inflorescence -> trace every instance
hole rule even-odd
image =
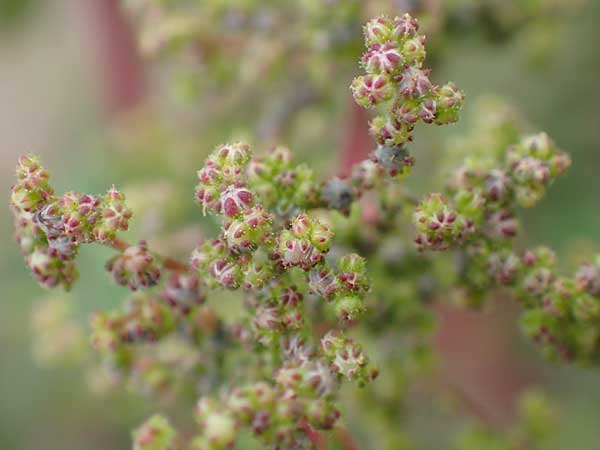
[[[350,329],[366,316],[369,296],[373,296],[366,258],[334,248],[331,210],[349,215],[354,204],[369,190],[390,207],[386,217],[395,220],[398,210],[393,183],[415,163],[407,148],[417,122],[442,125],[456,122],[465,96],[452,82],[437,87],[429,78],[431,72],[423,67],[426,55],[425,40],[415,19],[407,14],[391,19],[381,15],[364,26],[366,50],[361,63],[367,74],[356,78],[350,87],[358,105],[378,110],[369,127],[377,146],[368,159],[355,164],[348,179],[335,177],[318,184],[311,168],[294,162],[290,151],[282,146],[255,158],[248,145],[238,142],[217,146],[199,171],[195,199],[204,214],[213,215],[221,226],[217,236],[196,246],[187,262],[178,262],[153,252],[145,241],[131,246],[116,235],[127,230],[132,214],[122,193],[112,187],[103,197],[72,192],[57,196],[49,183],[49,176],[36,157],[21,157],[17,169],[17,184],[12,188],[11,207],[15,217],[16,238],[34,276],[42,286],[70,288],[78,276],[74,261],[80,244],[99,243],[119,251],[105,265],[114,282],[135,291],[121,307],[92,317],[92,343],[104,362],[118,378],[146,393],[171,393],[187,379],[198,396],[194,414],[199,433],[187,443],[163,416],[153,416],[133,433],[135,450],[219,450],[234,447],[242,429],[251,432],[270,449],[298,449],[313,446],[315,430],[332,430],[339,422],[338,392],[343,381],[365,386],[379,373]],[[570,166],[570,160],[544,132],[519,138],[510,121],[499,120],[485,130],[486,146],[477,140],[461,166],[453,169],[445,192],[431,194],[411,206],[418,250],[456,250],[460,260],[455,284],[469,296],[480,300],[494,286],[508,286],[525,307],[524,329],[550,355],[583,362],[597,362],[600,331],[600,260],[583,265],[571,278],[558,275],[554,254],[546,248],[516,252],[513,237],[518,233],[517,206],[531,207],[542,198],[550,184]],[[241,293],[245,314],[239,321],[226,320],[210,300],[213,291]],[[408,297],[431,297],[432,284],[421,278],[418,287],[404,289]],[[224,378],[224,369],[246,364],[246,369],[229,380]],[[414,310],[397,314],[410,319]],[[392,370],[401,365],[395,358]]]

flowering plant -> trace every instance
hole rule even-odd
[[[409,149],[418,123],[444,125],[457,122],[465,96],[453,82],[436,86],[426,65],[426,42],[416,19],[407,14],[397,17],[378,16],[364,26],[366,50],[360,62],[366,73],[355,78],[350,88],[357,105],[377,112],[368,125],[376,146],[368,158],[355,164],[347,177],[334,177],[322,182],[306,164],[295,162],[291,151],[281,146],[255,156],[248,145],[238,141],[217,146],[199,169],[194,198],[202,212],[218,219],[219,232],[193,249],[186,262],[159,255],[145,240],[131,245],[120,237],[134,218],[123,193],[112,186],[104,196],[72,192],[56,195],[48,173],[34,155],[20,158],[11,197],[18,244],[34,277],[44,288],[71,287],[77,280],[76,258],[80,245],[95,243],[113,248],[118,253],[107,261],[105,268],[115,282],[133,292],[121,308],[96,313],[91,320],[92,343],[105,367],[142,391],[165,397],[177,390],[198,398],[193,413],[197,428],[192,437],[178,432],[163,415],[154,415],[134,431],[134,450],[218,450],[234,447],[247,432],[252,434],[268,449],[322,448],[322,437],[334,430],[343,430],[343,384],[350,383],[373,391],[362,399],[366,405],[385,405],[382,392],[367,386],[383,373],[388,383],[417,375],[428,368],[430,324],[429,299],[449,291],[470,307],[480,307],[493,289],[504,286],[523,306],[523,328],[548,357],[587,364],[598,363],[600,340],[600,259],[585,264],[571,277],[560,275],[553,252],[546,248],[518,251],[513,241],[519,230],[516,207],[533,207],[570,165],[570,160],[545,133],[524,134],[511,111],[498,103],[485,104],[480,121],[460,146],[464,154],[454,158],[445,190],[419,198],[407,192],[402,181],[416,161]],[[540,438],[554,419],[542,396],[535,393],[523,398],[520,423],[504,438],[476,430],[463,440],[465,449],[494,445],[509,449]],[[224,292],[241,292],[244,313],[232,321],[223,310]],[[398,343],[376,359],[369,350],[391,339]],[[394,428],[397,412],[382,412],[384,426]],[[403,241],[408,229],[415,247],[408,248]],[[364,219],[368,201],[375,211],[370,219]]]

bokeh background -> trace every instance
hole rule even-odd
[[[254,110],[250,104],[231,121],[221,120],[219,127],[205,127],[212,110],[194,111],[194,101],[176,102],[186,87],[169,88],[169,72],[140,62],[125,19],[114,15],[117,3],[110,0],[0,0],[0,188],[8,196],[17,155],[28,152],[40,154],[51,172],[58,192],[71,188],[86,192],[101,192],[113,183],[121,185],[145,214],[134,223],[133,236],[153,238],[163,230],[177,230],[178,239],[156,240],[175,251],[198,238],[201,213],[192,200],[195,172],[213,145],[241,135],[261,146],[259,125],[250,121]],[[559,18],[560,27],[537,35],[535,27],[525,26],[508,38],[498,38],[496,29],[463,32],[460,20],[436,61],[439,79],[451,79],[466,91],[465,121],[450,129],[417,129],[418,157],[415,188],[424,190],[428,164],[435,164],[446,139],[467,129],[474,99],[483,94],[498,94],[516,106],[535,128],[547,131],[573,157],[574,165],[537,208],[523,213],[528,243],[552,245],[567,270],[600,247],[600,2],[589,0],[577,13]],[[100,396],[94,379],[77,360],[45,365],[38,354],[39,340],[32,331],[31,316],[39,299],[49,296],[32,281],[12,239],[12,219],[7,206],[0,218],[0,447],[4,450],[102,450],[130,448],[130,430],[154,410],[149,400],[117,390]],[[545,385],[562,410],[561,428],[548,449],[600,449],[600,373],[596,370],[552,365],[543,361],[518,334],[511,309],[500,314],[474,313],[464,320],[484,322],[504,344],[500,359],[485,348],[465,353],[458,344],[447,349],[454,362],[448,376],[476,386],[478,377],[490,371],[527,373],[526,378]],[[350,96],[347,86],[357,70],[355,63],[339,75],[337,89],[326,103],[307,108],[281,137],[304,160],[312,162],[324,174],[336,172],[341,160],[338,149],[350,127]],[[79,258],[81,278],[72,292],[75,318],[85,329],[90,312],[119,304],[124,293],[108,282],[102,266],[111,251],[84,247]],[[144,98],[150,98],[153,105],[160,104],[170,119],[158,121],[151,108],[131,115]],[[421,448],[444,448],[430,430],[419,430]],[[415,412],[414,428],[437,426],[426,410]],[[157,208],[167,210],[166,220],[158,218]],[[168,138],[174,134],[186,136],[174,142]],[[228,90],[218,92],[227,103]],[[488,371],[478,372],[477,364]]]

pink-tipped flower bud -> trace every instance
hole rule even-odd
[[[419,27],[418,21],[411,16],[411,15],[407,13],[400,17],[395,17],[393,21],[393,31],[392,31],[394,39],[399,41],[404,39],[407,37],[411,37],[415,35],[418,31]]]
[[[234,262],[227,259],[219,259],[211,264],[209,267],[209,273],[218,284],[227,289],[236,289],[240,286],[242,279],[242,275],[240,267]]]
[[[392,34],[393,32],[392,23],[385,15],[369,20],[365,25],[363,29],[365,40],[365,44],[367,47],[371,47],[376,44],[383,44],[393,38]]]
[[[422,70],[416,67],[411,66],[407,66],[399,76],[398,79],[400,92],[405,99],[414,99],[426,96],[432,90],[432,84],[429,78],[430,70]]]
[[[42,287],[51,288],[62,285],[68,290],[78,277],[76,268],[73,261],[69,260],[63,260],[58,256],[49,248],[37,248],[27,257],[27,263],[37,281]]]
[[[229,186],[221,195],[218,201],[215,205],[215,211],[218,213],[223,213],[229,217],[233,217],[248,209],[252,206],[253,196],[249,190],[243,187]]]
[[[356,77],[353,81],[351,86],[351,90],[356,103],[365,108],[370,108],[376,105],[386,102],[392,98],[394,91],[391,81],[387,75],[381,74],[379,75],[368,75]]]
[[[411,124],[398,122],[394,117],[388,116],[377,116],[370,121],[369,128],[369,132],[380,145],[392,147],[401,145],[412,140],[412,132],[415,126]]]
[[[154,415],[145,422],[133,432],[133,450],[170,450],[175,440],[176,432],[166,418],[160,415]]]
[[[93,228],[93,237],[100,242],[105,242],[115,239],[117,231],[124,231],[128,230],[130,220],[132,216],[132,211],[125,205],[125,196],[113,186],[106,194],[100,206],[101,210],[100,218]]]
[[[328,301],[332,300],[340,288],[338,279],[332,271],[325,267],[317,267],[309,273],[309,288],[313,293],[322,297]]]
[[[426,57],[425,40],[425,36],[419,36],[412,38],[408,39],[403,43],[402,48],[402,53],[404,57],[406,63],[417,67],[421,67]]]
[[[146,241],[142,241],[137,245],[128,248],[122,253],[111,258],[106,264],[106,268],[111,274],[116,283],[127,287],[133,291],[140,289],[146,289],[155,285],[159,282],[161,275],[160,267],[156,259],[148,249]]]
[[[385,42],[387,43],[374,45],[362,56],[362,62],[367,73],[372,74],[394,74],[402,70],[404,63],[404,58],[400,50],[397,45],[391,42]]]

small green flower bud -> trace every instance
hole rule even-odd
[[[219,286],[229,289],[236,289],[241,285],[242,279],[242,274],[241,269],[235,262],[228,259],[219,259],[211,264],[209,267],[209,272]]]
[[[341,322],[351,323],[357,320],[364,313],[365,309],[363,301],[359,296],[353,295],[343,295],[335,298],[333,301],[335,313],[338,318]]]
[[[366,264],[365,259],[356,254],[342,256],[337,262],[337,266],[340,272],[338,278],[341,286],[345,289],[351,292],[365,292],[369,289],[366,273]]]
[[[352,183],[356,186],[359,191],[359,194],[373,188],[377,182],[380,174],[381,169],[374,161],[368,160],[364,160],[358,164],[354,165],[352,171]]]
[[[425,42],[425,36],[419,36],[405,40],[402,46],[402,53],[404,57],[407,64],[416,66],[417,67],[421,67],[426,57]]]
[[[586,293],[582,293],[577,296],[574,300],[573,305],[573,314],[578,320],[586,322],[593,321],[600,319],[600,299],[592,297],[592,296]]]
[[[445,250],[457,240],[462,238],[469,227],[468,221],[459,215],[451,206],[445,197],[440,194],[429,194],[417,207],[413,215],[413,222],[419,233],[415,239],[415,242],[420,250],[426,248],[433,250]]]
[[[217,214],[223,213],[229,217],[233,217],[245,211],[251,207],[253,202],[253,195],[248,189],[241,187],[229,186],[221,195],[219,199],[215,204],[214,209]]]
[[[243,287],[247,290],[258,290],[267,284],[273,277],[274,272],[273,261],[263,252],[259,251],[253,254],[252,260],[243,268]]]
[[[40,200],[45,201],[53,194],[53,190],[49,185],[49,174],[43,167],[38,157],[30,155],[28,156],[21,156],[18,161],[18,164],[16,169],[17,185],[30,192],[37,192],[40,198]]]
[[[497,283],[504,285],[512,284],[516,279],[521,267],[521,261],[516,255],[511,252],[507,253],[494,253],[488,257],[488,268],[490,275],[494,278]]]
[[[506,210],[503,210],[492,213],[486,220],[486,234],[490,237],[495,239],[510,238],[514,237],[517,233],[518,227],[518,221],[510,211]]]
[[[203,435],[209,444],[211,450],[222,450],[233,446],[236,438],[238,425],[233,417],[229,412],[222,410],[220,406],[214,400],[207,398],[201,398],[197,403],[195,412],[197,421],[203,430]]]
[[[439,125],[444,125],[454,123],[458,121],[458,116],[464,102],[464,94],[454,83],[450,82],[435,91],[435,99],[437,106],[437,111],[435,119],[435,123]]]
[[[31,212],[36,210],[36,208],[43,200],[40,195],[40,193],[36,191],[28,190],[21,185],[17,185],[12,187],[11,194],[11,206],[18,211]]]
[[[547,187],[554,178],[562,174],[570,164],[568,156],[558,150],[547,134],[541,133],[536,135],[526,137],[508,150],[506,158],[515,187],[516,199],[522,207],[530,207],[537,203],[543,196]]]
[[[369,128],[370,133],[380,145],[389,147],[400,146],[412,140],[412,133],[414,126],[409,124],[398,122],[395,118],[382,116],[378,116],[370,121]]]
[[[323,399],[309,400],[306,409],[306,413],[307,421],[314,427],[318,429],[328,430],[333,428],[341,416],[340,411],[332,405],[332,403]]]
[[[392,23],[385,15],[369,20],[365,25],[363,29],[366,47],[370,47],[376,44],[383,44],[393,38],[392,34],[393,32]]]
[[[377,371],[369,366],[369,361],[359,345],[339,332],[332,331],[326,334],[321,340],[321,347],[323,352],[330,362],[332,370],[340,375],[349,379],[358,381],[359,385],[363,385],[373,379],[377,376]]]
[[[160,415],[154,415],[133,432],[134,450],[170,450],[174,442],[176,436],[176,432],[165,417]]]

